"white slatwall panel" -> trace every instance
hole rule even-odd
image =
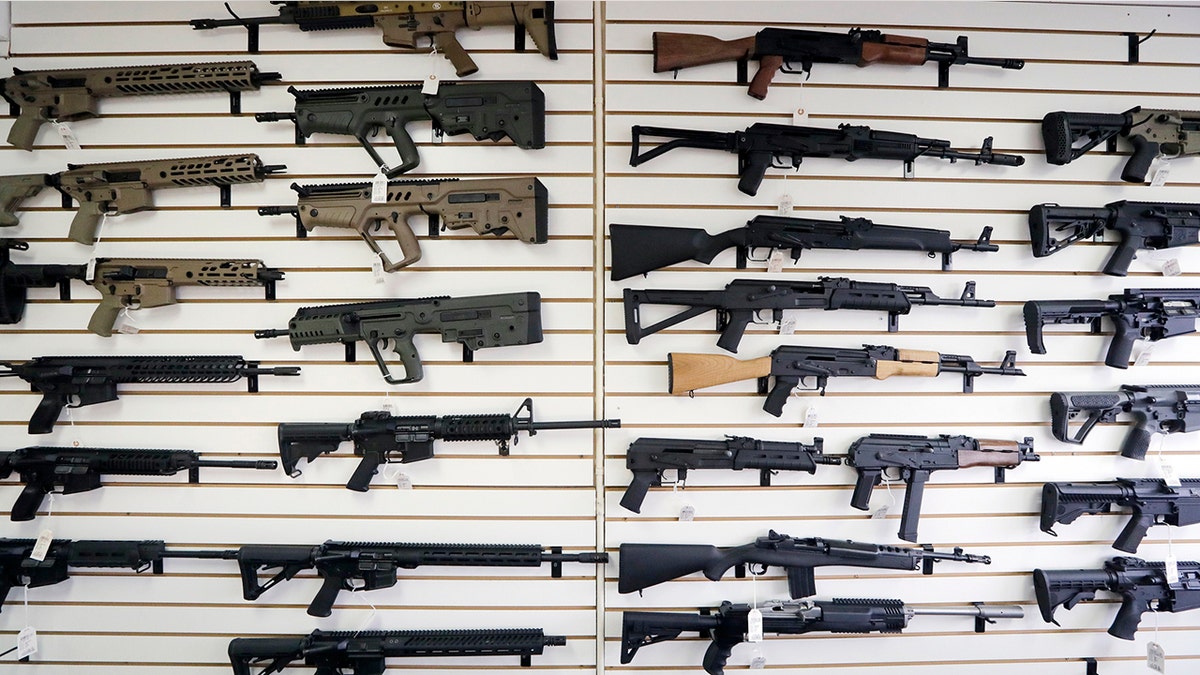
[[[1117,200],[1200,202],[1200,162],[1178,161],[1165,187],[1127,186],[1118,177],[1126,156],[1093,152],[1063,168],[1043,162],[1038,122],[1048,110],[1122,111],[1135,105],[1200,110],[1193,54],[1200,43],[1200,8],[967,2],[557,3],[559,61],[513,52],[507,30],[467,31],[460,37],[488,79],[535,79],[547,94],[547,148],[534,152],[452,136],[434,144],[427,124],[410,128],[423,158],[414,178],[538,175],[550,190],[552,226],[545,247],[451,232],[422,242],[422,262],[376,285],[366,249],[352,234],[325,231],[298,242],[288,217],[259,218],[257,205],[294,203],[289,184],[367,180],[372,165],[352,139],[322,135],[297,148],[290,124],[254,124],[251,113],[292,108],[286,89],[389,83],[453,72],[444,61],[394,54],[370,31],[299,32],[283,25],[262,28],[262,54],[246,57],[243,30],[190,31],[187,19],[225,16],[221,2],[16,2],[11,65],[28,69],[250,59],[285,79],[244,96],[242,117],[230,116],[224,96],[156,96],[103,101],[103,118],[73,125],[85,149],[65,151],[51,129],[42,130],[35,154],[2,148],[3,173],[56,172],[65,164],[253,152],[289,170],[260,184],[234,186],[231,210],[220,209],[212,189],[160,191],[156,211],[110,218],[94,251],[65,240],[68,216],[50,190],[27,202],[19,227],[3,234],[32,242],[21,262],[80,262],[91,256],[259,257],[288,273],[273,304],[251,289],[183,289],[180,305],[135,314],[142,333],[105,340],[85,332],[95,293],[79,284],[65,304],[53,289],[35,290],[23,324],[3,327],[3,359],[53,354],[239,353],[275,365],[302,365],[299,378],[264,378],[260,395],[241,386],[125,386],[120,401],[75,411],[49,437],[29,437],[24,428],[37,399],[16,382],[0,382],[0,443],[192,448],[216,455],[267,458],[275,455],[275,424],[282,421],[346,421],[389,400],[404,414],[510,411],[529,394],[541,419],[622,418],[621,430],[552,432],[524,439],[507,458],[485,443],[439,444],[435,460],[403,467],[415,488],[403,491],[381,477],[366,495],[342,488],[356,463],[346,450],[301,467],[303,475],[212,469],[198,486],[171,478],[114,477],[101,491],[55,499],[53,516],[0,528],[7,537],[31,537],[49,525],[58,537],[164,540],[200,548],[340,539],[558,544],[574,551],[651,541],[737,545],[774,529],[792,534],[897,544],[898,506],[880,520],[848,507],[852,470],[822,466],[816,475],[781,474],[765,489],[754,472],[693,472],[686,490],[652,489],[639,515],[617,504],[628,482],[623,449],[638,436],[719,438],[726,433],[808,442],[819,434],[833,455],[866,433],[961,433],[986,438],[1033,438],[1042,461],[1020,466],[999,486],[983,469],[934,474],[922,511],[921,541],[992,555],[992,566],[940,564],[935,576],[837,567],[818,570],[820,597],[895,597],[917,604],[1022,603],[1028,616],[976,636],[965,619],[919,616],[902,636],[772,636],[759,648],[771,668],[852,675],[957,673],[1079,675],[1083,656],[1098,657],[1103,675],[1143,672],[1146,642],[1164,645],[1174,673],[1195,669],[1200,620],[1195,613],[1148,616],[1133,644],[1106,635],[1116,605],[1106,601],[1059,612],[1062,629],[1039,620],[1029,580],[1030,568],[1096,568],[1108,557],[1123,516],[1086,517],[1048,537],[1036,528],[1041,482],[1157,475],[1157,466],[1116,457],[1124,426],[1099,426],[1084,447],[1059,444],[1050,437],[1045,396],[1053,390],[1111,389],[1123,383],[1200,381],[1193,336],[1159,343],[1150,364],[1124,372],[1102,367],[1107,340],[1066,326],[1047,329],[1047,356],[1030,356],[1024,344],[1020,304],[1032,297],[1100,297],[1130,287],[1195,287],[1200,249],[1178,250],[1182,276],[1162,278],[1163,255],[1141,254],[1125,280],[1098,274],[1112,244],[1083,243],[1045,260],[1030,258],[1025,212],[1039,202],[1091,207]],[[39,628],[41,649],[28,673],[229,672],[224,653],[229,638],[324,629],[539,626],[570,639],[534,661],[538,670],[696,672],[706,643],[693,637],[646,648],[627,667],[618,664],[621,610],[677,610],[784,595],[783,575],[711,583],[696,575],[629,596],[616,593],[616,563],[602,571],[571,565],[557,581],[544,570],[427,568],[405,572],[393,590],[342,596],[333,617],[316,621],[303,612],[318,582],[305,574],[254,603],[242,602],[235,568],[224,562],[170,560],[162,577],[100,570],[52,587],[13,592],[0,619],[0,641],[9,642],[26,622]],[[783,339],[761,326],[747,332],[739,357],[760,356],[782,342],[836,346],[880,343],[968,354],[989,365],[1014,348],[1026,378],[981,377],[968,397],[957,379],[832,380],[828,395],[799,394],[779,419],[768,416],[749,382],[703,390],[693,400],[664,393],[668,351],[716,352],[711,314],[627,345],[620,300],[623,287],[713,289],[737,277],[767,277],[762,265],[735,271],[732,253],[619,282],[596,283],[595,261],[611,259],[596,223],[620,222],[728,229],[774,208],[787,193],[799,217],[861,216],[884,223],[949,229],[955,239],[973,239],[990,224],[1000,253],[958,252],[951,272],[917,253],[809,251],[789,273],[806,280],[825,274],[930,287],[951,298],[971,279],[996,309],[917,308],[889,335],[883,317],[869,312],[797,313],[797,336]],[[336,346],[292,352],[286,340],[253,341],[253,329],[283,326],[299,306],[377,298],[540,291],[547,339],[539,345],[481,351],[472,365],[432,337],[417,342],[428,370],[420,384],[387,389],[370,360],[347,366]],[[860,25],[946,41],[968,33],[974,55],[1026,58],[1022,72],[956,66],[949,89],[937,90],[935,68],[817,66],[810,79],[779,74],[766,102],[746,97],[729,63],[664,74],[650,73],[649,34],[658,29],[743,38],[765,24],[839,32]],[[815,127],[845,122],[945,139],[968,151],[990,134],[997,150],[1027,157],[1020,169],[919,160],[912,181],[893,162],[810,160],[796,173],[770,169],[756,198],[737,193],[732,155],[679,150],[640,167],[628,167],[631,124],[731,131],[761,120],[786,124],[801,106]],[[1154,529],[1139,552],[1148,559],[1200,557],[1200,533]],[[515,659],[404,659],[389,668],[451,673],[517,669]],[[1200,456],[1190,435],[1175,435],[1161,445],[1183,476],[1200,475]],[[1138,65],[1125,65],[1126,31],[1151,32]],[[266,2],[232,2],[241,17],[271,14]],[[899,503],[903,488],[880,488],[871,506]],[[754,649],[744,644],[735,650],[729,668],[745,668]],[[595,58],[603,58],[603,89],[593,83]],[[4,482],[0,504],[14,499],[20,487]],[[696,508],[695,522],[677,521],[685,503]],[[821,426],[800,428],[813,404]],[[605,203],[594,197],[600,159]]]

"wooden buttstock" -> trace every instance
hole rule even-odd
[[[940,370],[937,363],[918,363],[894,361],[878,361],[874,378],[882,380],[897,375],[931,377],[937,376]]]
[[[654,62],[653,71],[657,73],[691,67],[723,62],[735,62],[752,58],[755,41],[755,36],[735,40],[725,41],[711,36],[665,32],[656,32],[652,35]]]
[[[863,44],[859,61],[856,65],[863,67],[877,63],[909,65],[920,65],[925,63],[927,59],[927,39],[903,36],[883,35],[883,42],[874,42]]]
[[[1010,443],[1011,448],[973,451],[969,450],[963,450],[958,453],[959,466],[963,468],[988,466],[993,467],[1003,467],[1010,468],[1019,464],[1019,454],[1016,449],[1016,443]],[[983,446],[982,440],[979,445]],[[998,441],[994,443],[1004,443]]]
[[[683,353],[670,353],[668,357],[669,393],[677,395],[684,394],[697,389],[767,376],[771,369],[771,356],[742,361],[726,355]]]

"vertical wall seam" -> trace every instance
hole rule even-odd
[[[593,294],[594,310],[594,411],[597,419],[606,419],[606,411],[604,370],[605,358],[604,344],[605,336],[605,209],[606,199],[605,190],[606,174],[604,150],[605,128],[604,32],[605,22],[604,1],[598,0],[593,4],[593,54],[594,136],[593,140],[594,220],[593,240],[594,244]],[[605,430],[601,429],[597,436],[601,442],[594,449],[594,476],[597,550],[604,550],[606,541],[605,496]],[[603,567],[596,577],[596,675],[604,673],[605,631],[605,594],[606,572]]]

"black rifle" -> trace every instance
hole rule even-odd
[[[1179,582],[1174,584],[1167,582],[1164,562],[1148,562],[1139,558],[1120,556],[1105,562],[1103,569],[1051,570],[1034,569],[1033,576],[1035,593],[1042,618],[1045,622],[1060,625],[1054,618],[1054,612],[1060,605],[1070,609],[1080,602],[1094,600],[1096,591],[1105,590],[1122,596],[1122,603],[1107,633],[1122,639],[1133,640],[1143,613],[1149,611],[1180,612],[1200,607],[1200,562],[1177,562]]]
[[[909,313],[913,305],[937,305],[983,307],[995,307],[995,301],[975,299],[975,281],[968,281],[960,298],[940,298],[928,287],[854,281],[847,278],[821,277],[815,282],[746,279],[737,279],[726,285],[725,290],[707,291],[651,289],[639,290],[625,288],[624,293],[625,331],[629,344],[638,344],[642,338],[713,310],[717,312],[716,329],[721,333],[716,346],[735,353],[747,327],[765,312],[770,312],[770,322],[781,323],[784,310],[809,309],[837,310],[842,309],[885,311],[888,316],[888,332],[898,331],[898,315]],[[647,327],[641,326],[640,307],[645,304],[688,306],[687,310]]]
[[[959,250],[995,252],[1000,248],[990,242],[992,227],[985,227],[976,242],[957,242],[950,239],[950,232],[945,230],[877,224],[868,219],[842,217],[837,221],[775,216],[756,216],[744,226],[710,236],[703,229],[619,224],[610,224],[610,241],[612,249],[612,280],[620,280],[690,260],[708,264],[725,249],[736,248],[736,268],[745,269],[753,251],[760,248],[788,250],[793,262],[798,261],[803,251],[811,249],[924,251],[931,257],[940,254],[942,270],[950,270],[952,253]]]
[[[905,177],[912,177],[914,159],[924,156],[944,159],[954,162],[960,159],[971,160],[976,164],[1023,165],[1025,157],[992,152],[992,137],[985,138],[978,154],[952,150],[950,141],[923,138],[910,134],[874,130],[869,127],[844,124],[835,129],[762,123],[755,123],[745,130],[728,133],[657,127],[633,126],[630,165],[637,166],[678,147],[724,150],[738,155],[739,191],[752,196],[756,194],[768,167],[798,169],[804,158],[839,158],[847,160],[874,159],[903,161]],[[639,152],[642,135],[675,139],[663,143],[643,153]]]
[[[1023,376],[1024,372],[1015,367],[1015,352],[1010,349],[998,367],[981,367],[971,356],[939,353],[931,351],[902,349],[884,345],[866,345],[861,349],[845,349],[811,346],[783,345],[771,352],[769,356],[743,361],[722,355],[683,353],[669,353],[668,358],[668,392],[677,395],[686,394],[697,389],[749,379],[758,379],[758,393],[767,395],[763,409],[774,416],[780,416],[792,390],[813,377],[816,385],[809,390],[824,393],[829,377],[846,376],[872,377],[880,380],[899,375],[933,377],[945,372],[960,373],[963,377],[963,393],[973,392],[973,378],[983,374]],[[772,377],[775,385],[768,385]]]
[[[1019,59],[971,57],[968,53],[968,38],[960,35],[954,44],[930,42],[927,38],[885,34],[878,30],[852,29],[846,34],[828,32],[767,27],[747,38],[725,40],[703,35],[661,32],[653,33],[654,73],[715,63],[735,61],[737,65],[737,83],[749,86],[748,95],[763,100],[776,71],[810,74],[814,63],[852,64],[863,67],[875,64],[921,65],[931,61],[938,63],[938,88],[948,87],[950,65],[968,64],[994,66],[1006,69],[1022,69],[1025,61]],[[759,70],[750,82],[747,78],[747,60],[759,60]],[[799,62],[800,70],[794,70],[793,62]]]
[[[314,132],[354,136],[383,173],[392,178],[419,166],[420,155],[405,126],[410,122],[429,119],[436,134],[455,135],[469,133],[477,140],[498,141],[507,136],[518,146],[527,149],[545,148],[545,95],[533,81],[494,81],[490,82],[445,82],[437,95],[423,95],[420,83],[394,87],[367,87],[302,91],[289,86],[288,91],[296,97],[295,113],[258,113],[254,118],[260,122],[291,120],[296,124],[296,144],[303,144]],[[400,166],[390,169],[369,141],[381,128],[391,138],[401,160]]]
[[[35,588],[60,583],[69,578],[72,568],[128,568],[140,573],[148,569],[154,574],[163,574],[163,558],[230,559],[236,557],[229,552],[217,551],[166,551],[164,542],[150,540],[136,541],[81,540],[53,539],[42,561],[30,557],[34,552],[36,540],[0,538],[0,607],[13,587]]]
[[[676,470],[675,482],[682,487],[690,469],[725,469],[729,470],[758,469],[760,473],[760,486],[770,486],[773,472],[783,470],[804,471],[815,475],[817,465],[841,465],[841,458],[823,455],[823,438],[815,437],[812,445],[795,442],[763,441],[741,436],[726,436],[725,440],[713,441],[683,439],[639,438],[630,445],[626,453],[626,466],[634,475],[620,502],[621,506],[638,514],[649,487],[662,485],[665,471]]]
[[[46,496],[59,487],[64,495],[96,490],[102,486],[101,480],[104,475],[170,475],[187,470],[189,483],[199,483],[200,467],[242,468],[274,471],[279,464],[273,460],[216,460],[200,459],[199,453],[187,450],[85,448],[35,446],[0,453],[0,479],[6,479],[15,471],[25,486],[12,507],[11,521],[32,521]]]
[[[1052,528],[1056,523],[1070,524],[1083,514],[1111,513],[1114,505],[1131,509],[1132,516],[1113,544],[1113,548],[1133,554],[1152,525],[1185,526],[1200,522],[1200,479],[1180,479],[1181,486],[1171,486],[1161,479],[1139,479],[1119,478],[1108,482],[1050,482],[1043,484],[1040,521],[1042,531],[1057,536]]]
[[[1130,262],[1135,259],[1138,249],[1158,250],[1185,246],[1200,243],[1200,204],[1122,201],[1097,208],[1065,207],[1054,204],[1043,204],[1033,207],[1029,213],[1030,238],[1034,257],[1046,257],[1076,242],[1094,237],[1108,231],[1120,233],[1121,240],[1103,268],[1103,273],[1114,276],[1126,276]]]
[[[1058,392],[1051,394],[1050,401],[1053,435],[1059,441],[1076,444],[1081,444],[1093,427],[1099,422],[1112,423],[1120,413],[1131,413],[1134,423],[1122,444],[1120,454],[1128,458],[1144,460],[1153,433],[1184,433],[1192,431],[1200,420],[1200,385],[1122,385],[1118,391],[1088,392]],[[1074,435],[1069,431],[1068,422],[1081,415],[1087,417]]]
[[[609,560],[605,552],[563,553],[561,547],[546,548],[540,545],[497,545],[326,541],[318,545],[248,545],[236,550],[222,552],[222,557],[236,557],[240,567],[244,599],[255,600],[278,583],[292,579],[301,571],[314,570],[324,582],[306,611],[312,616],[328,617],[340,591],[368,591],[395,586],[398,569],[414,569],[423,565],[486,567],[539,567],[545,563],[551,563],[551,577],[562,577],[562,562],[573,562],[603,564]],[[260,583],[257,577],[260,571],[275,572],[267,582]]]
[[[413,383],[423,379],[423,365],[413,340],[417,333],[438,333],[444,342],[459,342],[462,346],[464,362],[472,362],[474,351],[482,348],[540,343],[543,339],[540,308],[540,293],[524,292],[479,296],[452,297],[444,296],[309,307],[298,309],[287,329],[257,330],[254,335],[259,339],[288,336],[295,352],[305,345],[343,343],[347,363],[356,361],[356,341],[365,342],[387,382],[391,384]],[[403,365],[405,375],[401,378],[392,374],[382,350],[390,344]]]
[[[336,451],[342,442],[352,442],[354,453],[362,459],[346,485],[349,490],[368,492],[372,477],[377,473],[379,465],[387,463],[409,463],[433,458],[433,441],[494,441],[498,447],[499,455],[509,455],[509,442],[516,444],[522,430],[532,436],[541,430],[571,429],[619,428],[620,419],[552,422],[534,422],[533,417],[533,401],[527,397],[514,414],[473,414],[433,416],[394,416],[385,411],[364,412],[357,421],[348,424],[326,423],[281,423],[278,428],[279,451],[284,471],[293,478],[302,474],[296,466],[301,458],[313,462],[322,455]]]
[[[1133,153],[1122,170],[1121,177],[1125,182],[1143,183],[1154,159],[1159,156],[1171,158],[1200,153],[1200,112],[1153,109],[1135,107],[1125,112],[1117,114],[1068,112],[1059,111],[1048,113],[1042,120],[1042,130],[1047,162],[1056,165],[1064,165],[1076,159],[1102,142],[1107,142],[1107,152],[1115,152],[1118,134],[1128,139],[1133,147]]]
[[[914,615],[946,615],[975,617],[975,632],[983,632],[986,624],[998,619],[1013,619],[1024,617],[1022,607],[977,603],[961,607],[914,607],[892,599],[835,599],[825,601],[772,602],[762,605],[762,629],[764,633],[799,634],[814,632],[847,633],[901,633]],[[716,608],[702,608],[699,614],[624,611],[621,645],[621,664],[630,663],[641,647],[674,639],[685,631],[698,633],[712,640],[702,660],[704,670],[711,675],[723,675],[726,663],[734,647],[747,639],[751,606],[744,604],[734,604],[726,601]]]
[[[86,265],[38,264],[17,264],[12,262],[10,252],[14,250],[24,251],[29,249],[27,242],[11,239],[0,239],[0,324],[13,324],[21,321],[27,302],[28,288],[49,288],[58,287],[60,300],[67,301],[71,299],[70,280],[84,280],[86,276]]]
[[[1200,315],[1200,288],[1181,288],[1177,289],[1126,289],[1124,293],[1110,295],[1107,300],[1030,300],[1025,303],[1023,312],[1029,349],[1035,354],[1046,354],[1043,342],[1043,326],[1047,324],[1089,324],[1091,334],[1099,334],[1103,317],[1110,318],[1114,326],[1114,335],[1106,355],[1105,364],[1111,367],[1124,369],[1128,367],[1134,342],[1140,338],[1153,342],[1176,336],[1195,332],[1196,320]]]
[[[117,385],[124,383],[227,383],[246,377],[249,393],[257,392],[259,375],[295,376],[300,374],[300,367],[261,368],[258,361],[248,361],[240,356],[45,356],[32,359],[23,363],[1,362],[0,377],[19,377],[30,383],[32,391],[43,394],[43,398],[31,418],[28,428],[30,434],[50,433],[64,407],[77,408],[118,399]]]
[[[872,491],[884,478],[885,470],[894,469],[907,486],[898,536],[905,541],[916,541],[921,505],[925,484],[933,471],[985,466],[994,467],[996,484],[1004,482],[1004,472],[1026,461],[1037,461],[1041,458],[1033,452],[1033,439],[1027,436],[1023,442],[977,439],[961,435],[942,435],[931,438],[923,436],[888,434],[871,434],[855,441],[848,450],[846,464],[856,469],[858,477],[851,500],[851,507],[866,511]]]
[[[566,636],[546,636],[541,629],[501,629],[477,629],[358,631],[331,632],[316,630],[309,635],[266,638],[235,638],[229,643],[228,652],[235,675],[253,675],[256,668],[263,667],[256,675],[268,675],[281,672],[293,662],[300,661],[307,667],[315,666],[318,673],[366,675],[379,675],[385,672],[387,657],[504,656],[519,656],[521,666],[530,667],[532,655],[541,655],[546,646],[562,646],[566,644]]]
[[[789,593],[792,600],[816,595],[814,567],[835,566],[908,570],[922,569],[923,574],[932,574],[934,563],[944,560],[990,564],[990,557],[962,553],[961,547],[949,552],[934,551],[932,547],[908,548],[815,537],[796,538],[771,530],[768,535],[742,546],[724,548],[707,545],[652,544],[623,543],[620,547],[619,566],[619,593],[631,593],[697,572],[714,581],[720,580],[730,568],[735,568],[736,578],[744,578],[748,567],[753,575],[764,574],[770,565],[781,567],[786,573]]]

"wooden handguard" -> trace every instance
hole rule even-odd
[[[858,65],[862,67],[877,63],[908,65],[921,65],[926,62],[928,40],[916,37],[889,35],[883,35],[883,42],[871,42],[863,44]]]
[[[1017,466],[1020,462],[1020,455],[1018,444],[1013,441],[991,440],[978,439],[980,451],[962,450],[958,453],[959,467],[964,468],[985,466],[1011,468]]]
[[[669,353],[668,358],[668,385],[669,393],[677,395],[686,394],[697,389],[745,380],[768,376],[771,370],[772,357],[768,356],[742,361],[729,356],[712,354],[678,353]]]
[[[734,40],[726,41],[711,36],[663,32],[656,32],[652,34],[654,63],[653,69],[656,73],[691,67],[723,62],[734,62],[754,58],[755,36]]]
[[[937,376],[940,370],[937,363],[887,361],[879,361],[876,366],[875,378],[881,380],[897,375],[933,377]]]
[[[925,350],[900,349],[898,352],[898,360],[908,362],[920,362],[931,363],[935,365],[939,364],[941,359],[941,354],[935,351]]]

